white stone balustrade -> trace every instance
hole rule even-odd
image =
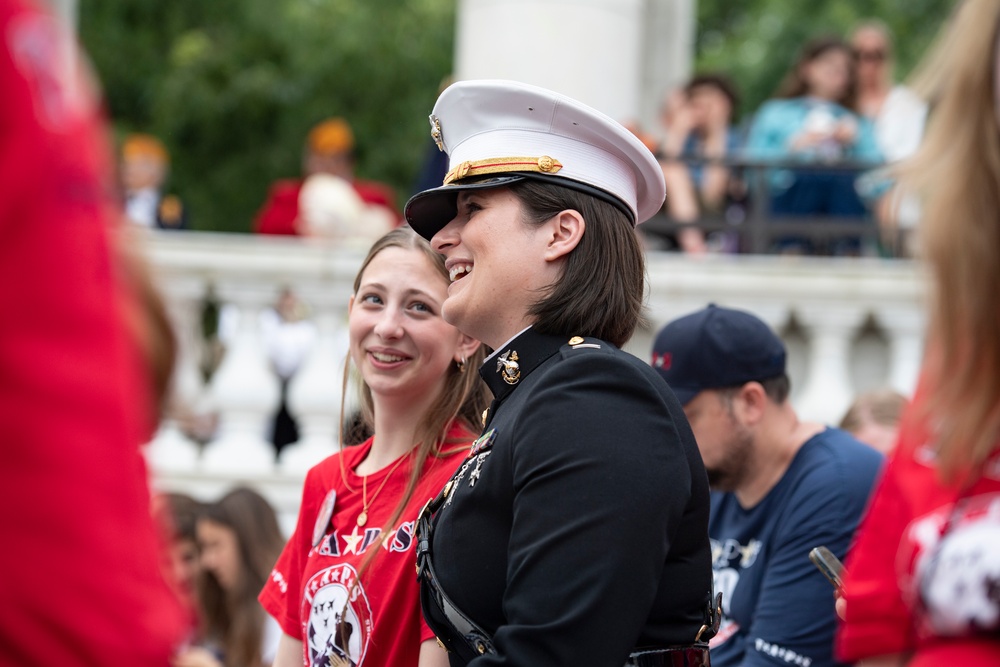
[[[293,525],[304,470],[337,448],[346,340],[346,311],[353,280],[365,252],[300,239],[201,233],[163,232],[150,235],[149,251],[176,324],[182,346],[176,383],[179,400],[190,402],[192,411],[218,414],[218,429],[208,442],[198,447],[181,433],[176,423],[166,423],[148,450],[155,486],[211,499],[238,483],[248,483],[263,491],[279,508],[286,530]],[[638,331],[625,349],[648,360],[654,335],[668,320],[712,302],[753,311],[782,335],[788,346],[793,403],[803,418],[835,423],[856,392],[885,385],[910,393],[917,378],[923,343],[923,278],[917,264],[902,260],[728,256],[693,258],[672,254],[650,253],[648,257],[648,325]],[[278,381],[261,346],[256,313],[273,303],[282,287],[291,287],[310,307],[318,327],[318,340],[289,387],[289,406],[300,422],[300,442],[285,448],[279,462],[266,438],[267,426],[278,400]],[[203,388],[198,368],[200,307],[210,290],[223,302],[235,304],[241,314],[238,334],[208,386]],[[343,399],[353,409],[357,393],[351,388]]]

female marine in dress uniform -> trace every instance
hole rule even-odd
[[[431,116],[432,134],[451,159],[444,186],[415,195],[406,206],[407,222],[445,256],[452,281],[442,311],[447,321],[496,350],[479,370],[494,396],[480,437],[444,491],[425,509],[417,552],[424,614],[455,665],[585,666],[708,665],[707,639],[713,634],[711,554],[707,533],[709,494],[705,471],[686,419],[671,391],[648,365],[619,349],[632,335],[642,308],[644,261],[633,227],[660,209],[665,189],[659,165],[641,142],[616,122],[574,100],[540,88],[507,81],[458,82],[442,93]]]

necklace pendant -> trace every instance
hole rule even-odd
[[[357,522],[357,526],[362,527],[366,525],[368,516],[367,512],[363,511],[358,515]]]

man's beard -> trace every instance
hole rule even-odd
[[[748,473],[748,465],[753,446],[753,437],[749,430],[742,426],[734,423],[734,431],[724,447],[725,453],[723,458],[718,465],[706,469],[710,486],[714,491],[731,492],[736,490],[744,480]]]

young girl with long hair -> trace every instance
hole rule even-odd
[[[284,629],[276,665],[391,665],[395,667],[428,667],[447,664],[447,657],[420,616],[417,581],[414,575],[415,551],[414,523],[421,507],[439,491],[465,456],[486,406],[485,387],[475,372],[484,357],[480,344],[443,320],[440,309],[447,296],[448,276],[443,259],[412,231],[403,227],[385,235],[373,245],[357,276],[349,306],[350,357],[362,380],[362,415],[375,434],[361,445],[345,449],[316,465],[306,477],[297,527],[259,598]]]
[[[196,581],[201,627],[198,646],[182,651],[174,661],[174,667],[268,667],[274,659],[280,632],[256,599],[284,543],[275,511],[265,498],[250,488],[240,487],[229,492],[216,502],[205,505],[198,513],[195,528],[199,552],[199,571]]]

